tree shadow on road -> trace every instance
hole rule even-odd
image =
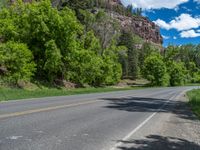
[[[124,111],[133,112],[156,112],[159,110],[160,113],[165,112],[170,112],[176,114],[178,117],[191,120],[195,120],[197,119],[191,112],[186,102],[180,101],[171,100],[165,99],[149,98],[139,97],[131,97],[127,98],[103,98],[103,100],[108,100],[109,102],[109,104],[105,107],[108,108],[115,109]],[[166,106],[162,107],[164,103],[165,105]]]
[[[133,112],[151,112],[168,113],[172,113],[176,115],[178,117],[183,119],[181,120],[173,120],[176,122],[172,122],[170,123],[180,124],[184,124],[182,123],[197,121],[197,117],[194,116],[191,111],[187,103],[183,101],[179,100],[179,101],[174,100],[162,99],[155,98],[135,97],[130,97],[126,98],[105,98],[102,100],[106,100],[110,102],[104,107],[108,108],[122,111]],[[118,147],[119,150],[200,150],[200,145],[182,138],[159,136],[161,135],[150,135],[142,139],[138,140],[126,141],[119,141],[123,143],[122,146]]]
[[[199,145],[195,143],[184,139],[171,137],[165,137],[157,135],[150,135],[143,139],[139,140],[125,141],[119,141],[128,146],[119,146],[118,149],[121,150],[200,150],[200,146]]]

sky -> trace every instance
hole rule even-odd
[[[162,45],[166,46],[171,44],[175,45],[194,44],[200,44],[200,0],[121,0],[122,3],[126,6],[131,4],[135,8],[143,8],[143,15],[147,17],[152,21],[156,23],[161,29],[161,35],[162,35],[164,39],[164,44]]]

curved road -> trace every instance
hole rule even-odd
[[[162,113],[173,113],[172,110],[177,104],[182,102],[177,100],[177,97],[187,90],[194,88],[192,87],[177,87],[175,88],[157,88],[127,91],[96,94],[88,94],[72,96],[68,96],[45,98],[17,101],[13,101],[0,103],[0,150],[110,150],[119,149],[124,143],[121,141],[125,141],[139,133],[142,135],[145,130],[147,130],[146,124],[153,121],[160,122],[162,125],[162,117],[158,116]]]

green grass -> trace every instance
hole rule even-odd
[[[200,86],[200,83],[188,83],[183,86]]]
[[[189,103],[191,107],[193,112],[200,118],[200,89],[195,89],[197,90],[194,90],[187,92],[187,96],[189,97]]]
[[[96,93],[104,92],[119,91],[127,90],[140,89],[145,87],[134,87],[120,88],[106,87],[104,88],[82,88],[67,90],[68,89],[63,89],[49,88],[41,89],[29,90],[13,88],[0,88],[0,101],[16,100],[20,99],[37,98],[44,97],[59,96],[72,95],[79,94]]]

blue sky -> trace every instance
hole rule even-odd
[[[161,30],[161,35],[163,36],[164,40],[164,46],[166,46],[170,44],[180,45],[192,43],[195,44],[200,44],[200,0],[121,0],[124,5],[132,4],[133,6],[134,7],[143,8],[144,12],[144,15],[148,17],[149,19],[153,21],[158,25],[160,26]]]

